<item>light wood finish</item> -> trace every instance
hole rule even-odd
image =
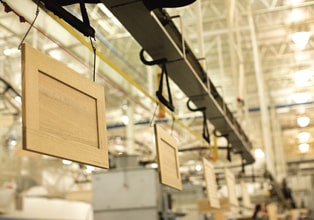
[[[210,206],[207,198],[202,198],[197,201],[198,211],[199,214],[218,213],[216,212],[226,212],[230,211],[231,206],[230,205],[229,198],[222,198],[219,200],[220,206],[220,208],[214,208]]]
[[[15,119],[13,118],[16,116],[12,115],[7,115],[8,114],[4,115],[0,115],[0,123],[1,127],[7,127],[11,126],[14,122]]]
[[[104,91],[103,87],[93,82],[72,70],[61,63],[55,60],[27,45],[23,45],[22,54],[22,66],[23,72],[22,77],[23,89],[23,149],[62,158],[104,168],[108,168],[108,155],[106,135],[105,114],[105,104]]]
[[[24,151],[21,145],[19,145],[15,148],[14,152],[14,156],[19,157],[25,157],[36,158],[40,158],[41,156],[42,155],[34,152],[29,151],[25,150]]]
[[[214,220],[225,220],[226,219],[225,216],[224,212],[217,212],[215,213],[214,214]]]
[[[156,146],[157,149],[158,165],[159,174],[161,183],[169,186],[179,190],[182,190],[181,176],[179,170],[179,162],[178,155],[177,144],[176,140],[159,126],[155,124],[154,128],[155,132]]]
[[[217,188],[216,178],[213,165],[207,160],[204,157],[203,159],[203,163],[205,180],[207,192],[207,195],[210,206],[214,208],[220,208],[220,206]]]
[[[279,219],[277,217],[277,208],[276,204],[272,203],[270,205],[269,203],[266,207],[268,218],[270,220],[275,220]]]
[[[225,168],[225,177],[228,191],[228,195],[230,203],[231,204],[235,206],[239,206],[239,203],[237,197],[235,181],[235,177],[234,175],[229,169]]]
[[[66,193],[66,199],[72,201],[80,201],[88,203],[92,203],[93,202],[92,195],[92,191],[90,190],[77,190],[73,191],[70,191]]]

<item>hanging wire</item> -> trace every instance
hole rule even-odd
[[[93,43],[92,38],[91,36],[90,39],[90,43],[93,50],[94,57],[93,62],[93,81],[96,82],[96,48]],[[94,41],[96,41],[96,38],[94,38]]]
[[[158,108],[158,104],[159,105],[157,101],[156,104],[156,105],[153,115],[149,124],[150,124],[150,127],[154,127],[153,126],[155,122],[156,113]]]
[[[23,38],[22,39],[18,47],[19,50],[21,50],[22,44],[23,44],[25,39],[28,35],[36,20],[39,14],[39,0],[37,2],[37,7],[35,15],[35,17],[30,25],[30,26],[27,31]]]

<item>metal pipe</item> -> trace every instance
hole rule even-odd
[[[261,118],[262,126],[263,140],[265,149],[266,159],[266,166],[268,171],[274,176],[275,172],[274,168],[273,151],[271,137],[270,126],[269,121],[268,108],[266,92],[264,78],[262,69],[257,39],[254,21],[252,11],[249,5],[248,14],[248,22],[250,27],[250,31],[252,43],[253,56],[254,60],[254,65],[256,78],[258,90],[260,107],[261,111]]]
[[[204,47],[204,33],[203,26],[202,9],[202,1],[198,1],[196,2],[196,6],[197,24],[197,32],[199,47],[199,53],[201,58],[205,58]],[[207,70],[206,69],[206,59],[205,59],[202,65],[203,65],[203,69]]]

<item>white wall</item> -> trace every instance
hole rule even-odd
[[[2,217],[22,219],[39,219],[43,220],[47,219],[70,220],[93,220],[93,213],[91,204],[81,202],[69,201],[58,199],[36,198],[23,198],[23,211],[13,211],[6,215],[0,216]]]

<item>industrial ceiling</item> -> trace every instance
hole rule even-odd
[[[256,169],[263,171],[265,166],[280,178],[284,177],[286,172],[308,174],[313,167],[313,141],[314,99],[313,95],[314,69],[312,64],[314,44],[312,38],[314,1],[292,0],[199,0],[186,7],[166,9],[167,13],[174,17],[173,21],[215,86],[217,90],[252,143],[251,153],[261,150],[265,154],[264,158],[257,158]],[[213,139],[210,146],[202,139],[202,116],[200,112],[190,112],[186,105],[188,98],[175,83],[171,82],[171,88],[176,109],[174,113],[157,107],[155,93],[158,87],[157,73],[160,68],[143,65],[139,57],[141,47],[138,43],[113,14],[100,2],[99,4],[86,4],[91,25],[96,31],[96,40],[92,40],[97,54],[95,70],[97,83],[103,85],[106,96],[106,111],[109,149],[112,154],[128,153],[139,154],[142,161],[155,161],[155,152],[151,122],[155,119],[161,121],[177,137],[179,144],[181,165],[198,164],[202,155],[213,159]],[[21,102],[15,97],[21,95],[21,57],[18,47],[35,17],[37,8],[36,1],[24,0],[19,1],[8,0],[1,1],[0,10],[0,76],[2,80],[0,104],[2,159],[5,163],[0,165],[1,173],[0,181],[6,181],[17,176],[23,176],[22,169],[25,159],[21,159],[16,152],[21,145]],[[25,39],[26,42],[66,64],[79,73],[91,78],[94,67],[90,40],[53,14],[40,7],[38,17]],[[226,150],[220,150],[216,166],[239,164],[239,155],[233,154],[233,163],[226,162]],[[37,170],[47,164],[36,156],[28,166],[37,168],[32,175],[38,176]],[[307,116],[310,120],[309,126],[301,127],[296,123],[299,116]],[[71,5],[65,8],[74,15],[80,16],[79,5]],[[302,154],[297,146],[303,142],[309,144],[309,151]],[[296,44],[293,34],[299,32],[306,37],[301,39],[301,45]],[[300,140],[300,132],[309,132],[308,140]],[[223,138],[218,138],[218,146],[225,147],[227,141]],[[208,146],[208,150],[194,151],[182,151],[188,148],[195,149]],[[158,118],[157,114],[166,111],[165,117]],[[54,161],[54,167],[61,168],[61,164]],[[215,129],[209,120],[210,133]]]

